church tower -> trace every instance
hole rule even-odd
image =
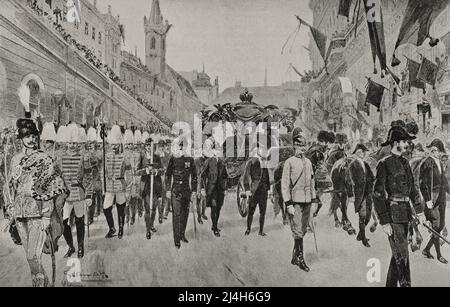
[[[166,40],[167,34],[171,27],[167,20],[163,21],[163,17],[160,9],[159,0],[153,0],[149,19],[144,15],[145,43],[146,65],[152,74],[160,74],[163,79],[165,75],[166,59]]]

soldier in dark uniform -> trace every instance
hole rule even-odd
[[[374,187],[374,205],[384,231],[388,236],[392,252],[392,256],[387,278],[387,287],[397,287],[399,283],[401,287],[411,287],[411,278],[408,247],[408,228],[413,218],[412,213],[413,209],[418,214],[419,222],[424,223],[425,221],[424,208],[420,194],[414,183],[413,174],[408,160],[401,155],[408,149],[408,141],[415,139],[415,137],[408,134],[404,128],[397,126],[389,130],[388,139],[382,146],[391,145],[391,154],[380,161],[377,167],[377,172]],[[414,204],[414,208],[412,208],[410,203]]]
[[[142,192],[142,198],[144,202],[145,213],[144,217],[146,226],[146,238],[150,241],[153,232],[158,232],[154,226],[154,222],[156,217],[157,209],[159,210],[159,218],[162,219],[163,212],[162,201],[162,179],[161,177],[164,173],[161,163],[160,156],[153,152],[152,146],[154,141],[150,138],[145,141],[145,152],[143,155],[140,169],[135,173],[141,177],[141,181],[143,185]],[[153,178],[153,189],[152,191],[153,195],[150,195],[152,180]],[[151,199],[153,204],[150,206]]]
[[[263,237],[267,235],[264,232],[265,217],[267,205],[268,195],[270,188],[270,181],[268,169],[264,166],[263,157],[266,156],[266,150],[261,146],[255,149],[254,157],[249,160],[246,165],[244,175],[244,186],[246,194],[249,199],[249,210],[247,220],[247,229],[244,235],[250,235],[253,218],[257,206],[259,206],[260,216],[260,224],[259,235]]]
[[[166,173],[166,186],[167,188],[166,197],[171,200],[173,213],[173,232],[175,245],[178,250],[181,246],[181,241],[185,243],[189,243],[185,235],[188,220],[191,198],[197,197],[197,173],[193,158],[188,156],[184,147],[186,141],[181,140],[178,145],[179,147],[177,152],[170,158]]]
[[[427,220],[431,222],[432,227],[437,233],[441,233],[445,229],[446,198],[446,194],[450,193],[450,189],[448,181],[446,177],[444,166],[441,160],[441,156],[446,154],[445,148],[443,142],[437,138],[428,147],[430,150],[431,156],[424,161],[421,167],[420,178],[420,188],[426,204],[425,212],[426,214]],[[444,264],[448,264],[448,261],[443,257],[441,253],[440,238],[436,236],[432,236],[429,242],[423,252],[424,256],[429,259],[434,259],[430,251],[433,246],[435,247],[437,258],[438,261]]]
[[[218,227],[218,221],[220,216],[220,212],[224,202],[225,193],[227,185],[227,173],[224,161],[216,156],[218,154],[212,154],[212,156],[206,159],[203,164],[201,172],[199,175],[201,178],[200,189],[201,187],[201,194],[205,196],[206,200],[206,205],[211,208],[212,231],[216,237],[220,237],[220,230]]]

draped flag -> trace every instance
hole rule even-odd
[[[381,102],[382,104],[385,88],[385,87],[369,79],[368,85],[367,88],[366,103],[374,105],[377,109],[379,112],[381,108]]]
[[[356,92],[357,108],[358,112],[365,112],[369,117],[370,113],[370,106],[366,101],[366,97],[364,93],[357,89]]]
[[[418,79],[423,81],[433,86],[433,90],[435,87],[436,81],[438,76],[439,68],[436,64],[424,57],[421,65],[420,66],[419,71],[417,77]]]
[[[367,0],[364,0],[365,9],[367,17],[368,27],[373,60],[374,64],[374,74],[377,74],[376,59],[378,58],[381,67],[382,73],[381,71],[382,78],[386,72],[388,73],[385,38],[384,29],[383,17],[381,5],[381,1],[380,3]]]
[[[326,35],[324,34],[318,29],[310,25],[298,16],[296,16],[301,25],[304,25],[310,28],[311,33],[318,49],[321,56],[324,61],[325,65],[325,69],[327,69],[327,61],[328,63],[327,54],[327,50],[330,45],[330,42]]]
[[[402,45],[409,43],[417,46],[421,46],[427,38],[430,38],[430,46],[434,47],[439,43],[439,39],[430,37],[430,30],[432,25],[435,20],[444,10],[450,3],[450,0],[409,0],[407,8],[404,14],[404,18],[400,30],[397,42],[396,43],[392,63],[393,67],[398,66],[401,62],[395,55],[397,49]]]
[[[338,15],[340,15],[348,18],[349,20],[351,6],[352,2],[352,0],[340,0],[339,2],[339,6]]]
[[[411,87],[413,87],[421,89],[425,92],[426,92],[426,86],[424,82],[419,79],[418,80],[418,76],[421,64],[412,60],[408,58],[407,59],[407,67],[409,79],[408,84],[408,90],[411,91]]]

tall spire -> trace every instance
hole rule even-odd
[[[150,18],[149,20],[151,24],[158,24],[162,23],[162,17],[159,2],[159,0],[153,0],[150,14]]]
[[[267,87],[268,85],[268,78],[267,69],[267,65],[265,68],[265,76],[264,83],[264,87]]]

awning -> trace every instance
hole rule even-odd
[[[353,94],[353,88],[352,83],[350,79],[346,77],[339,77],[340,82],[341,84],[342,90],[344,94]]]

